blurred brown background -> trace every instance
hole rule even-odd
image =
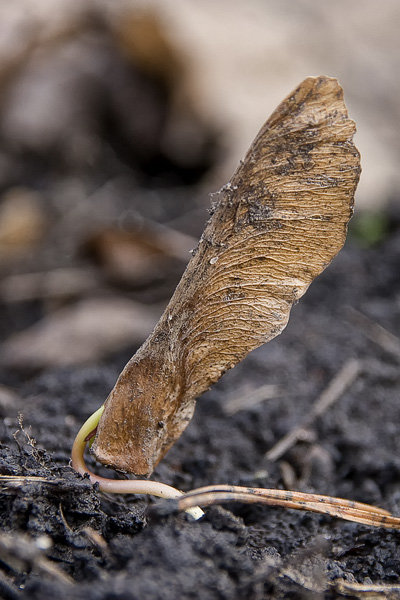
[[[125,349],[133,350],[148,334],[176,285],[207,218],[208,194],[226,182],[256,133],[276,105],[306,76],[324,74],[337,77],[343,85],[348,108],[358,127],[356,142],[362,154],[363,173],[357,196],[358,210],[371,211],[358,235],[362,243],[376,243],[385,232],[390,214],[398,210],[400,135],[399,37],[400,5],[394,0],[379,5],[372,0],[324,2],[316,0],[210,1],[178,0],[141,2],[132,0],[71,2],[67,0],[18,0],[0,5],[0,369],[4,383],[13,371],[28,373],[43,368],[97,361]]]

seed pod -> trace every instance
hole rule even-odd
[[[352,141],[356,126],[348,117],[341,88],[336,79],[321,76],[308,78],[281,103],[263,127],[236,172],[214,201],[213,214],[170,302],[152,334],[124,368],[105,405],[93,447],[96,458],[105,464],[140,475],[149,474],[186,427],[194,411],[195,399],[251,351],[279,334],[286,326],[292,304],[303,295],[311,282],[329,263],[344,244],[348,220],[352,213],[353,197],[360,173],[359,154]]]

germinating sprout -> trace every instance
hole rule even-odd
[[[197,489],[185,494],[167,485],[147,480],[110,480],[91,473],[84,463],[85,445],[93,440],[92,452],[100,463],[140,476],[149,475],[187,426],[193,414],[197,398],[251,351],[277,336],[287,324],[291,307],[304,294],[315,277],[321,273],[343,246],[360,172],[360,155],[353,142],[355,123],[349,118],[339,83],[335,78],[321,76],[307,78],[284,99],[262,127],[228,184],[217,194],[210,219],[170,301],[154,330],[123,369],[105,405],[87,420],[75,439],[71,462],[77,471],[89,474],[91,481],[107,492],[148,494],[170,499],[176,509],[189,511],[197,519],[203,514],[199,507],[226,502],[254,502],[326,514],[369,525],[400,529],[400,519],[379,508],[339,498],[279,490],[220,485]],[[353,364],[347,376],[353,378],[359,367]],[[328,395],[315,414],[332,398]]]
[[[71,454],[72,467],[82,475],[88,474],[91,482],[98,484],[101,491],[110,493],[135,494],[139,494],[150,495],[166,499],[176,499],[184,494],[180,491],[173,487],[163,483],[146,480],[115,480],[102,477],[95,474],[88,469],[84,460],[84,452],[87,444],[94,437],[99,420],[104,410],[104,406],[102,406],[88,418],[79,431],[74,442]],[[196,519],[200,518],[205,514],[198,506],[188,507],[187,512]]]
[[[99,490],[108,493],[149,495],[176,501],[175,507],[177,511],[185,511],[198,521],[204,514],[200,507],[232,502],[255,503],[292,509],[309,511],[367,525],[395,529],[400,529],[400,518],[392,515],[389,511],[367,504],[336,497],[276,489],[244,487],[231,485],[213,485],[200,488],[184,493],[177,489],[164,483],[147,480],[117,480],[105,478],[97,475],[90,471],[85,464],[84,453],[86,446],[95,436],[97,425],[104,409],[103,405],[88,418],[79,431],[74,442],[71,455],[72,467],[82,475],[88,474],[91,482],[99,485]]]

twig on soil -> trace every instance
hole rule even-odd
[[[14,571],[19,572],[34,568],[43,574],[49,576],[58,581],[65,584],[70,584],[74,581],[56,565],[43,554],[43,542],[46,548],[48,543],[51,545],[51,541],[47,536],[43,536],[43,539],[37,538],[34,540],[24,535],[16,534],[0,533],[0,560]]]
[[[17,274],[11,275],[3,279],[0,285],[0,297],[2,301],[9,303],[30,301],[39,299],[44,300],[64,299],[73,296],[79,297],[99,287],[100,278],[94,269],[80,268],[58,268],[44,272],[40,272]]]
[[[59,506],[59,510],[61,518],[62,521],[66,530],[70,532],[73,532],[73,529],[69,524],[66,518],[62,507],[62,503],[60,501]]]
[[[36,476],[22,476],[4,475],[0,475],[0,486],[3,484],[9,485],[12,487],[18,487],[27,484],[32,483],[36,483],[40,482],[48,484],[57,484],[59,480],[49,480],[44,477]]]
[[[343,595],[365,599],[375,600],[380,599],[384,600],[397,599],[400,597],[400,584],[364,584],[338,579],[333,582],[333,586]]]
[[[359,311],[350,306],[346,308],[351,322],[359,327],[366,337],[378,345],[389,354],[399,361],[400,359],[400,339],[392,333]]]
[[[90,542],[101,554],[106,555],[109,550],[107,543],[103,537],[99,532],[95,530],[91,527],[87,526],[82,531],[86,536]]]
[[[215,485],[197,489],[186,494],[176,501],[178,510],[186,510],[193,506],[207,506],[230,502],[256,503],[314,512],[331,516],[363,524],[385,528],[400,529],[400,518],[394,516],[387,511],[370,505],[339,498],[291,491],[223,485],[219,486]]]
[[[282,395],[281,387],[273,384],[265,384],[248,393],[244,398],[244,394],[233,397],[227,400],[224,404],[223,408],[224,412],[227,416],[231,416],[240,411],[251,409],[267,399],[271,399]]]
[[[130,209],[129,214],[130,218],[134,217],[139,227],[144,229],[157,240],[157,242],[163,246],[167,254],[184,262],[188,261],[188,255],[192,249],[196,247],[197,243],[197,239],[178,230],[169,225],[158,223],[156,221],[146,218]]]
[[[353,383],[360,373],[362,368],[362,363],[358,360],[352,359],[347,362],[333,378],[314,404],[307,416],[301,423],[284,436],[266,453],[265,457],[269,460],[275,461],[280,458],[294,445],[301,439],[303,439],[308,429],[316,419],[326,412],[343,394],[348,387]]]

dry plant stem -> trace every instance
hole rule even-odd
[[[382,583],[378,584],[370,583],[364,584],[356,582],[340,579],[333,582],[334,587],[343,594],[365,599],[374,600],[382,599],[383,600],[398,599],[400,594],[400,584],[394,584]]]
[[[48,484],[53,484],[55,485],[59,482],[56,480],[48,480],[47,478],[38,476],[28,476],[6,475],[0,475],[0,484],[8,484],[17,486],[19,485],[23,485],[27,483],[33,483],[42,482]]]
[[[367,525],[400,530],[400,518],[394,516],[386,510],[369,505],[340,498],[291,491],[221,485],[223,486],[210,486],[191,491],[178,499],[178,508],[185,511],[192,506],[207,506],[230,502],[256,503],[300,510],[304,510],[327,515]]]
[[[109,493],[136,494],[150,495],[167,499],[175,499],[180,497],[183,493],[175,488],[163,483],[146,480],[114,480],[102,477],[95,474],[88,469],[84,460],[84,452],[88,441],[95,431],[99,420],[104,410],[104,405],[88,418],[79,431],[74,442],[71,454],[71,459],[72,467],[82,475],[88,474],[91,482],[99,484],[100,491]],[[186,511],[196,519],[202,518],[204,512],[199,508],[195,506],[190,508]]]
[[[378,345],[389,354],[399,361],[400,359],[400,339],[381,325],[368,317],[359,311],[350,306],[346,308],[350,319],[354,323],[359,326],[366,337]]]
[[[243,410],[247,410],[252,408],[269,399],[278,397],[282,395],[282,389],[280,386],[272,384],[265,384],[253,390],[249,393],[244,392],[240,396],[236,395],[226,401],[223,407],[224,413],[228,416],[232,416],[238,412]]]
[[[351,359],[342,367],[319,397],[302,423],[297,426],[281,438],[265,455],[266,459],[274,461],[280,458],[301,438],[303,433],[311,426],[316,419],[327,411],[342,395],[349,386],[353,383],[360,373],[362,368],[361,362],[355,359]]]

